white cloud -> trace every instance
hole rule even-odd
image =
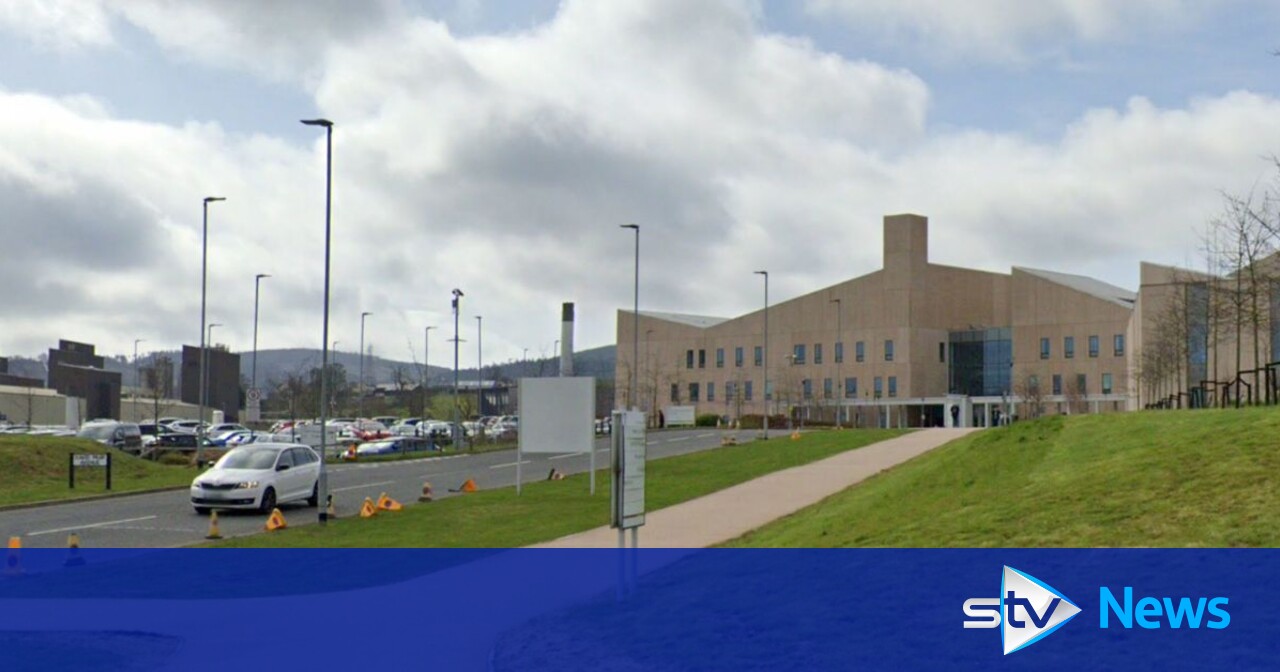
[[[40,47],[60,50],[111,45],[113,42],[110,18],[101,3],[88,0],[7,0],[0,4],[0,28],[25,35],[29,40]]]
[[[1031,58],[1057,53],[1073,43],[1128,39],[1139,34],[1187,27],[1222,3],[1218,0],[1203,1],[1181,0],[1072,0],[806,0],[806,11],[818,16],[839,18],[862,35],[877,37],[888,42],[902,41],[936,55],[952,57],[957,54],[1016,64]]]

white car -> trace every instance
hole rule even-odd
[[[197,513],[203,515],[214,509],[255,509],[268,513],[279,504],[296,501],[306,501],[308,506],[317,506],[318,500],[319,456],[306,445],[278,443],[255,443],[231,449],[209,469],[194,480],[190,489],[192,505]]]

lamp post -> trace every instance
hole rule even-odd
[[[837,408],[836,427],[841,429],[841,418],[843,409],[844,389],[844,384],[841,375],[843,358],[844,358],[842,335],[842,300],[839,298],[831,299],[831,303],[836,304],[837,314],[837,336],[836,341],[840,346],[839,356],[836,361],[837,369],[837,382],[838,386],[837,399]]]
[[[364,418],[365,375],[364,361],[365,355],[364,345],[365,325],[365,319],[373,314],[370,312],[362,312],[361,317],[359,365],[359,379],[357,389],[359,395],[358,406],[358,414],[360,418]]]
[[[477,354],[478,358],[477,375],[477,403],[476,412],[478,416],[483,416],[483,370],[482,347],[482,316],[477,315]]]
[[[134,344],[133,366],[135,376],[133,396],[133,410],[136,421],[138,414],[138,390],[141,386],[140,377],[138,347],[139,343],[145,342],[145,339],[135,339]]]
[[[768,439],[769,423],[769,400],[770,395],[769,380],[768,335],[768,296],[769,274],[767,269],[753,272],[764,277],[764,334],[763,343],[764,387],[763,391],[764,401],[763,438]]]
[[[254,325],[253,334],[253,346],[251,370],[251,390],[257,390],[256,368],[258,349],[259,302],[260,296],[260,281],[265,278],[270,278],[270,274],[256,274],[255,279]]]
[[[332,164],[332,136],[333,122],[326,119],[300,120],[304,125],[324,127],[326,131],[326,172],[325,217],[324,286],[322,340],[322,360],[320,426],[320,458],[317,488],[318,504],[317,508],[319,524],[327,523],[327,506],[328,494],[327,471],[325,467],[325,459],[327,439],[327,411],[325,404],[328,392],[328,345],[330,291],[331,224]]]
[[[423,405],[422,414],[425,418],[426,412],[426,405],[430,374],[429,369],[429,333],[436,326],[428,326],[424,328],[424,361],[422,381],[423,399]]]
[[[204,419],[205,408],[213,404],[208,389],[210,376],[209,366],[202,366],[200,385],[200,397],[203,401],[198,419],[197,430],[196,464],[200,465],[202,461],[203,440],[207,434],[207,430]],[[215,327],[224,326],[219,323],[211,323],[207,325],[205,338],[206,350],[212,347],[212,332]],[[202,362],[205,358],[205,353],[202,349]]]
[[[635,253],[633,295],[633,355],[631,365],[631,375],[629,399],[632,410],[638,410],[638,374],[637,369],[639,365],[638,349],[639,339],[638,294],[639,270],[639,255],[640,227],[636,224],[625,224],[620,227],[633,230],[635,239]]]
[[[329,408],[336,414],[337,412],[335,399],[337,391],[328,389],[327,396],[323,388],[324,381],[332,374],[326,368],[321,371],[323,371],[322,380],[322,387],[321,406]],[[333,354],[334,366],[338,365],[338,345],[341,340],[334,339],[330,349]],[[345,370],[344,372],[344,383],[345,381]]]
[[[465,294],[455,287],[452,291],[453,298],[451,302],[454,319],[455,334],[453,339],[454,347],[454,375],[452,445],[456,451],[461,443],[461,434],[459,422],[459,344],[460,340],[459,327],[460,299]]]
[[[199,414],[197,428],[197,465],[200,462],[204,415],[206,403],[205,388],[207,340],[206,342],[207,272],[208,226],[208,212],[210,203],[227,200],[223,197],[216,197],[208,196],[203,198],[201,297],[201,346],[199,364]]]

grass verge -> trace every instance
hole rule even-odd
[[[55,500],[68,500],[109,493],[121,493],[189,484],[199,471],[190,467],[165,465],[137,458],[89,440],[63,437],[9,435],[0,437],[0,506]],[[68,453],[112,453],[112,491],[105,491],[105,471],[100,468],[80,468],[76,470],[76,489],[68,488]]]
[[[1280,545],[1280,454],[1275,441],[1280,432],[1280,413],[1270,408],[1167,411],[1047,418],[969,435],[731,542],[729,546],[780,547],[1251,547]]]
[[[519,498],[512,487],[447,498],[430,504],[410,506],[398,514],[384,514],[372,519],[344,518],[323,527],[311,524],[274,533],[229,539],[210,545],[224,547],[458,547],[491,548],[524,546],[609,524],[607,472],[603,472],[594,497],[588,493],[588,474],[577,474],[556,482],[539,481],[526,484]],[[804,464],[902,434],[896,430],[848,430],[806,433],[801,439],[760,441],[656,460],[647,464],[647,509],[655,510],[683,502],[781,469]]]

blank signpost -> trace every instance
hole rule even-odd
[[[524,378],[519,381],[518,397],[519,423],[516,470],[516,493],[521,494],[523,454],[530,453],[589,454],[590,492],[595,494],[595,457],[594,444],[595,380],[590,377],[558,377],[554,378]]]
[[[615,411],[612,416],[613,428],[612,453],[611,526],[618,529],[619,565],[619,595],[631,592],[634,588],[636,577],[638,573],[638,530],[645,522],[645,484],[646,432],[645,413],[637,411]],[[625,553],[627,529],[631,531],[631,554]],[[630,572],[625,566],[630,555]]]

